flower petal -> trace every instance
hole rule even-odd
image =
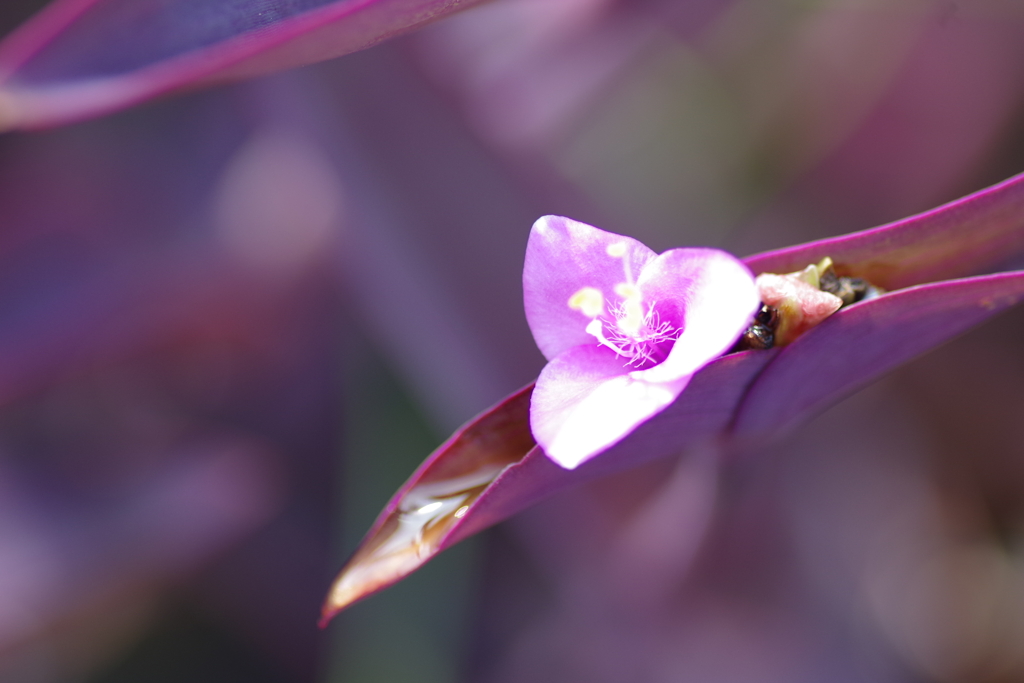
[[[523,273],[524,301],[527,320],[539,348],[549,361],[572,347],[593,343],[595,339],[584,330],[590,318],[580,311],[569,307],[569,300],[584,287],[591,287],[601,292],[606,300],[617,298],[614,287],[626,280],[624,266],[628,266],[635,277],[656,257],[655,253],[637,240],[605,231],[564,217],[544,216],[534,223],[528,242]],[[622,244],[623,254],[620,258],[609,255],[608,248]]]
[[[631,373],[633,378],[650,382],[671,382],[690,375],[729,349],[747,326],[761,303],[753,276],[744,264],[726,252],[713,249],[673,249],[664,253],[647,265],[637,282],[647,304],[655,301],[663,318],[683,319],[684,329],[664,362],[648,369]],[[676,309],[666,314],[661,307]]]
[[[781,350],[777,357],[756,380],[739,410],[734,427],[735,434],[757,437],[783,432],[794,427],[809,415],[864,386],[883,374],[1012,306],[1024,297],[1024,270],[918,286],[896,291],[843,309]]]
[[[332,58],[362,49],[391,36],[474,4],[475,0],[241,0],[214,2],[205,0],[57,0],[0,43],[0,129],[59,124],[107,112],[189,85],[248,77]]]
[[[535,438],[550,458],[563,467],[572,469],[616,443],[645,421],[672,403],[689,381],[689,375],[671,382],[657,383],[634,379],[623,370],[621,361],[611,350],[591,345],[572,348],[549,363],[538,378],[531,405],[531,426]]]

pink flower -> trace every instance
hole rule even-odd
[[[323,625],[342,609],[400,580],[442,551],[552,495],[584,482],[713,443],[723,457],[757,445],[800,424],[807,417],[896,367],[1024,300],[1024,270],[999,271],[1007,259],[1024,254],[1024,174],[951,203],[888,225],[750,256],[737,268],[731,256],[710,250],[675,249],[658,256],[636,241],[565,219],[550,217],[537,221],[529,242],[524,275],[527,316],[538,345],[550,361],[534,387],[519,390],[457,431],[420,466],[389,502],[335,582],[323,608]],[[864,279],[887,293],[844,307],[782,347],[720,355],[742,329],[757,302],[749,273],[791,273],[827,258],[832,258],[840,275]],[[812,300],[768,278],[760,293],[797,301],[802,324],[817,312]],[[617,323],[628,316],[629,283],[635,284],[642,326],[665,332],[638,344],[636,318],[622,330]],[[667,408],[645,398],[647,392],[669,394],[678,396]],[[584,465],[565,470],[563,443]],[[727,327],[726,312],[740,320]],[[725,296],[718,283],[738,293]],[[636,385],[638,397],[622,387]],[[690,339],[698,331],[710,338]]]
[[[549,362],[537,380],[530,411],[530,426],[537,441],[552,460],[570,470],[609,448],[676,399],[697,371],[729,349],[748,325],[760,302],[753,275],[747,267],[729,254],[715,249],[672,249],[659,255],[638,241],[562,217],[546,216],[534,223],[528,244],[523,277],[526,317],[538,346]]]

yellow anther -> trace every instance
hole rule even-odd
[[[614,290],[617,295],[623,298],[623,303],[621,307],[621,314],[616,324],[619,329],[627,336],[636,337],[643,326],[644,318],[642,307],[642,297],[640,289],[636,285],[629,283],[618,283]]]
[[[624,257],[627,251],[627,246],[625,242],[616,242],[607,246],[606,251],[609,256],[619,258]]]
[[[639,289],[636,285],[629,283],[620,283],[615,286],[614,290],[617,295],[628,301],[629,300],[634,299],[639,300],[641,297],[641,293]]]
[[[592,287],[583,287],[570,297],[567,305],[573,310],[577,310],[583,313],[586,317],[594,318],[601,314],[604,309],[603,295],[600,290]]]

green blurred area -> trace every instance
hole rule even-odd
[[[464,662],[477,579],[481,540],[479,536],[447,551],[399,584],[340,613],[331,626],[334,644],[327,680],[333,683],[388,683],[392,682],[443,683],[460,679],[459,663]],[[341,480],[338,568],[355,547],[391,496],[425,457],[445,438],[429,425],[391,369],[365,340],[354,340],[344,354],[344,429]]]

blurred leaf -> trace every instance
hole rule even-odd
[[[112,111],[168,92],[214,82],[239,79],[320,61],[363,49],[392,36],[474,4],[475,0],[57,0],[0,43],[0,129],[27,128],[60,124]]]

